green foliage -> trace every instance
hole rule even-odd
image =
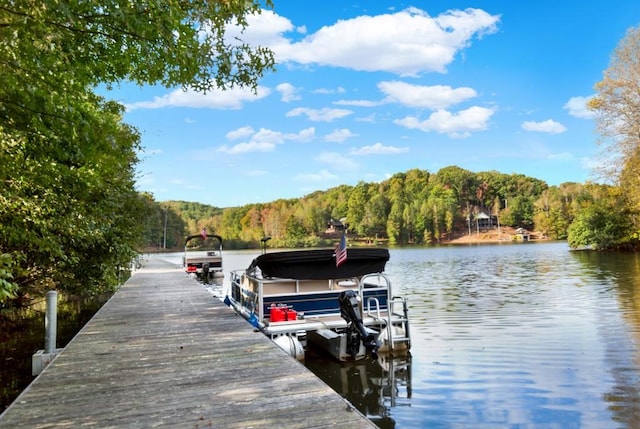
[[[87,93],[74,112],[83,118],[74,128],[57,127],[55,131],[52,123],[47,136],[14,131],[7,132],[0,128],[0,146],[2,146],[3,182],[2,203],[0,207],[0,250],[10,255],[13,262],[13,284],[36,293],[53,287],[74,292],[105,284],[111,286],[117,284],[119,267],[126,266],[134,255],[142,218],[138,216],[141,212],[138,196],[134,189],[134,166],[137,161],[136,151],[139,136],[136,131],[121,123],[122,106],[104,100]],[[52,144],[49,137],[54,135],[60,145]],[[80,128],[87,132],[77,133]]]
[[[251,46],[242,40],[242,33],[235,34],[233,39],[226,34],[227,24],[237,25],[240,29],[247,25],[247,15],[260,12],[262,2],[231,0],[222,2],[198,0],[187,2],[124,2],[116,0],[106,0],[99,2],[70,2],[54,0],[17,0],[5,4],[0,10],[0,56],[9,67],[2,68],[15,76],[10,80],[0,79],[11,88],[34,88],[33,92],[45,85],[62,93],[68,89],[127,80],[142,84],[161,84],[166,87],[183,86],[203,91],[238,85],[255,87],[264,70],[273,69],[273,54],[267,49]],[[50,85],[52,79],[63,86]]]
[[[612,249],[636,249],[639,240],[633,237],[633,229],[632,220],[622,201],[623,199],[618,187],[602,185],[590,185],[591,194],[581,201],[581,206],[574,220],[568,228],[568,242],[571,248],[588,248],[597,250]]]
[[[122,81],[188,88],[203,91],[240,86],[255,88],[264,72],[273,69],[273,53],[266,49],[243,42],[241,32],[230,37],[226,33],[229,24],[241,29],[246,25],[247,15],[261,11],[261,3],[252,1],[128,2],[114,1],[86,2],[15,0],[0,6],[0,189],[0,301],[14,294],[40,293],[53,288],[74,293],[96,293],[116,287],[137,251],[146,244],[143,238],[158,235],[153,225],[158,216],[158,207],[135,191],[135,169],[140,141],[138,131],[122,122],[123,106],[96,96],[92,89],[100,85],[110,86]],[[181,220],[170,207],[162,207],[163,230],[182,231]],[[162,238],[171,244],[179,237],[176,233]]]
[[[350,235],[369,243],[377,243],[384,239],[390,244],[420,244],[440,241],[456,231],[466,231],[468,226],[466,218],[484,211],[500,218],[503,225],[533,228],[533,221],[539,210],[538,200],[549,189],[543,181],[519,175],[507,175],[494,172],[473,173],[456,167],[448,167],[435,173],[417,169],[395,174],[389,179],[380,183],[359,182],[356,186],[343,185],[323,191],[317,191],[300,199],[280,200],[269,203],[219,209],[194,203],[181,203],[184,208],[186,204],[192,204],[192,210],[177,213],[197,225],[205,225],[225,238],[225,248],[259,247],[261,237],[270,236],[269,245],[273,247],[303,247],[334,244],[339,236],[326,233],[328,222],[332,219],[345,219]],[[567,223],[564,217],[553,222],[549,219],[546,226],[559,229],[558,234],[566,234]]]
[[[13,277],[12,270],[13,261],[10,254],[0,254],[0,302],[1,302],[9,298],[15,297],[14,292],[16,288],[16,284],[12,282]]]
[[[568,183],[549,187],[542,181],[517,174],[507,175],[494,172],[473,173],[456,167],[448,167],[436,173],[416,170],[396,174],[389,179],[380,183],[360,182],[354,187],[343,185],[323,191],[318,191],[299,199],[279,200],[269,203],[221,209],[196,203],[181,203],[183,208],[189,206],[191,210],[177,213],[198,225],[204,225],[224,237],[226,248],[259,248],[261,237],[270,236],[269,247],[314,247],[335,245],[340,234],[328,234],[326,230],[329,220],[346,218],[352,245],[358,240],[368,243],[379,243],[386,240],[389,245],[432,243],[439,241],[454,233],[468,233],[467,215],[472,219],[481,212],[495,216],[502,225],[522,227],[537,231],[552,239],[568,239],[571,246],[597,248],[635,248],[638,240],[625,198],[618,188],[589,184]],[[176,202],[163,202],[162,207]]]

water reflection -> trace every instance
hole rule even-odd
[[[397,396],[397,401],[382,401],[387,406],[374,408],[381,396],[355,395],[330,378],[340,371],[330,361],[310,368],[338,391],[366,414],[375,415],[379,427],[414,428],[640,428],[638,416],[640,362],[638,355],[639,324],[637,290],[640,266],[636,255],[574,253],[563,243],[538,244],[392,249],[387,271],[398,294],[409,298],[412,335],[410,394]],[[374,377],[369,376],[362,391],[371,392]]]
[[[640,255],[609,253],[571,252],[566,243],[530,243],[472,246],[392,249],[386,272],[392,279],[395,293],[408,298],[411,319],[412,347],[406,371],[390,371],[378,362],[369,361],[347,365],[321,358],[307,359],[306,366],[382,428],[502,428],[615,429],[640,427]]]
[[[640,427],[640,255],[611,253],[571,252],[565,243],[528,244],[392,249],[387,271],[392,280],[395,293],[409,299],[412,340],[411,354],[398,360],[361,362],[344,364],[309,353],[306,366],[382,428],[446,428],[527,429],[531,428],[632,429]],[[247,252],[229,252],[225,258],[225,270],[246,268],[259,251]],[[223,284],[204,285],[216,296],[223,296],[228,280],[227,272]],[[39,336],[36,349],[42,347],[43,336]]]
[[[6,408],[34,378],[32,374],[32,355],[45,347],[45,298],[33,302],[30,306],[23,308],[0,308],[0,413]],[[96,296],[88,298],[68,297],[61,294],[58,296],[57,323],[57,347],[64,347],[91,318],[95,313],[108,299],[110,295]]]
[[[616,298],[611,310],[604,308],[599,327],[606,346],[605,354],[613,381],[609,391],[604,394],[603,399],[607,402],[613,415],[612,419],[632,428],[640,427],[640,377],[638,371],[640,364],[640,351],[636,348],[630,353],[619,345],[626,343],[640,344],[640,254],[615,254],[584,252],[576,252],[571,255],[582,264],[581,276],[587,281],[594,279],[609,287],[603,288],[602,294],[612,293]],[[617,329],[621,323],[628,328],[623,330]],[[616,319],[618,313],[621,320]]]
[[[339,363],[309,350],[306,355],[305,366],[317,375],[334,390],[346,399],[361,412],[381,428],[395,428],[395,422],[391,416],[391,409],[395,407],[409,406],[412,393],[411,378],[411,353],[405,353],[399,356],[382,355],[377,359],[368,358],[354,362],[343,362]]]

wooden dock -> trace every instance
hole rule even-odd
[[[106,303],[94,317],[0,417],[0,428],[272,428],[376,428],[373,424],[304,366],[288,355],[261,333],[255,332],[249,324],[178,267],[164,260],[152,258]]]

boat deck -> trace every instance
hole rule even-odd
[[[218,428],[373,428],[377,427],[307,369],[226,306],[180,268],[159,258],[152,258],[125,284],[0,417],[0,428],[50,428],[54,427],[147,428],[151,427]]]

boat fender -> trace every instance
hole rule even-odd
[[[223,301],[225,305],[226,305],[230,307],[231,307],[231,303],[230,299],[228,295],[225,295],[225,297]]]
[[[281,335],[273,339],[273,340],[279,347],[300,362],[304,360],[304,349],[302,345],[298,339],[292,336],[288,335]]]

